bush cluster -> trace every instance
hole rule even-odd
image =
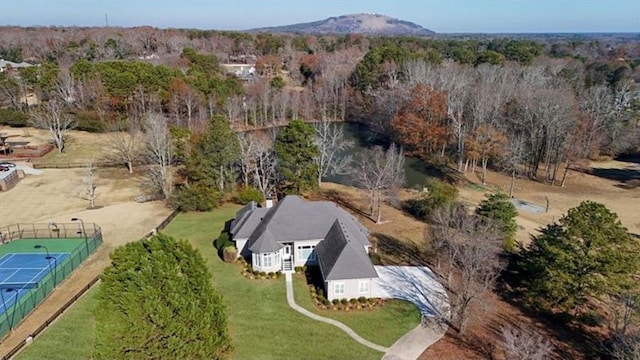
[[[282,273],[281,271],[273,272],[260,272],[252,268],[251,264],[248,263],[243,257],[238,258],[238,262],[242,264],[241,275],[246,278],[263,280],[264,279],[277,279],[281,277]]]
[[[452,185],[434,178],[428,178],[425,184],[425,186],[427,193],[420,196],[420,197],[404,201],[402,205],[402,209],[418,219],[425,220],[429,217],[434,210],[455,200],[458,194],[456,187]]]
[[[197,184],[195,185],[186,185],[181,187],[175,191],[171,199],[172,206],[182,212],[193,211],[209,211],[218,206],[222,198],[219,192],[212,188],[201,184]]]
[[[24,127],[28,126],[28,116],[23,112],[16,110],[5,108],[0,108],[0,125],[5,125],[13,127]]]
[[[243,187],[237,191],[237,193],[232,197],[232,201],[238,204],[243,205],[248,203],[254,201],[259,204],[262,203],[264,198],[262,192],[258,189],[254,187],[248,186],[250,187]]]
[[[363,297],[347,299],[348,298],[338,299],[334,299],[330,301],[325,297],[324,290],[321,288],[313,285],[309,285],[309,290],[314,304],[317,308],[325,310],[340,311],[367,310],[384,305],[384,300],[380,298],[369,298]]]

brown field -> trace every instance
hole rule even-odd
[[[128,242],[139,239],[148,233],[167,217],[171,211],[161,202],[151,202],[140,204],[132,201],[132,197],[142,193],[143,177],[138,173],[130,174],[124,169],[98,169],[96,175],[98,196],[95,209],[87,209],[89,203],[77,196],[84,189],[85,169],[43,169],[42,175],[28,175],[10,191],[0,192],[0,226],[16,223],[47,222],[69,222],[72,217],[83,219],[85,223],[95,223],[103,229],[104,244],[41,304],[8,336],[3,339],[0,345],[0,356],[10,350],[14,345],[23,340],[104,269],[109,263],[109,254],[116,247]],[[91,160],[98,152],[95,144],[100,140],[100,135],[80,132],[71,132],[68,153],[60,155],[53,152],[44,157],[63,162]],[[13,133],[34,143],[46,139],[40,130],[26,129],[29,134],[24,134],[25,129],[8,129]],[[0,132],[5,133],[10,132],[3,127]]]
[[[168,215],[169,210],[160,203],[137,204],[130,199],[142,192],[143,177],[138,173],[130,175],[123,169],[99,169],[97,175],[99,197],[96,203],[100,209],[86,210],[88,202],[79,198],[77,193],[83,189],[84,169],[44,169],[42,176],[29,175],[12,190],[0,193],[0,226],[18,222],[66,222],[72,217],[82,218],[86,222],[95,222],[104,229],[105,245],[83,265],[83,270],[72,274],[73,281],[64,282],[69,292],[57,291],[23,323],[28,335],[28,326],[48,317],[57,304],[65,301],[65,293],[72,297],[74,289],[101,272],[108,262],[108,255],[113,248],[123,243],[137,239],[147,233]],[[639,188],[630,189],[620,186],[626,175],[638,176],[638,164],[618,161],[592,163],[592,173],[600,176],[574,171],[570,172],[566,187],[553,187],[539,182],[523,179],[516,180],[514,197],[545,207],[545,197],[549,199],[549,212],[539,214],[520,212],[517,221],[519,225],[518,240],[526,244],[537,230],[558,219],[570,209],[586,199],[601,202],[618,214],[621,221],[632,233],[640,234]],[[450,332],[422,355],[422,359],[462,359],[503,358],[500,349],[500,326],[511,323],[529,323],[550,337],[557,348],[556,358],[582,358],[586,356],[575,351],[588,340],[542,319],[530,317],[516,306],[494,294],[487,299],[490,309],[485,326],[471,326],[468,337],[462,340]],[[426,223],[415,220],[394,207],[383,205],[383,223],[377,224],[368,217],[368,205],[365,194],[359,189],[325,182],[319,193],[308,197],[329,199],[344,202],[370,231],[385,263],[424,264],[427,260],[428,243],[424,236]],[[57,154],[56,150],[39,160],[51,163],[99,160],[101,142],[105,135],[71,131],[66,154]],[[40,130],[0,128],[0,132],[13,134],[14,138],[35,143],[46,142],[46,133]],[[473,207],[484,198],[484,193],[467,186],[460,188],[460,199]],[[488,179],[491,188],[508,189],[510,177],[489,170]],[[12,339],[5,339],[0,347],[0,354],[15,340],[21,340],[22,330],[16,330]],[[417,195],[404,189],[399,195],[401,200]],[[475,174],[466,174],[467,180],[476,184],[481,182]]]
[[[550,204],[548,213],[534,214],[520,211],[517,220],[519,225],[518,240],[527,243],[537,230],[558,219],[570,209],[585,200],[601,202],[618,215],[623,225],[633,233],[640,234],[639,188],[626,189],[620,185],[622,179],[610,179],[603,177],[613,173],[634,171],[631,176],[640,175],[635,164],[618,161],[592,162],[593,173],[604,175],[598,176],[576,171],[570,172],[566,187],[554,187],[528,179],[518,179],[515,186],[514,197],[545,207],[545,196],[549,199]],[[439,341],[423,353],[420,359],[504,359],[504,354],[500,347],[502,326],[528,324],[547,336],[555,347],[554,359],[566,358],[585,359],[589,342],[598,341],[597,336],[591,338],[578,331],[556,324],[553,319],[535,317],[496,294],[490,294],[486,300],[489,311],[485,314],[484,325],[472,325],[465,338],[461,339],[451,330]],[[383,253],[392,253],[381,258],[385,263],[424,264],[427,260],[428,242],[424,236],[426,224],[416,220],[393,207],[383,205],[383,224],[377,224],[368,217],[368,205],[365,193],[357,189],[336,184],[325,183],[319,197],[349,202],[354,207],[352,211],[370,231]],[[484,193],[467,186],[459,187],[461,200],[470,206],[476,206],[484,197]],[[488,180],[491,188],[500,188],[507,192],[510,181],[508,176],[489,171]],[[478,185],[481,181],[475,174],[468,174],[466,179]],[[401,200],[416,195],[405,190],[398,195]],[[588,334],[597,335],[600,330],[593,327]]]

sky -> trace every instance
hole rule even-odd
[[[163,28],[171,27],[228,30],[242,30],[259,27],[283,25],[321,20],[333,16],[356,13],[372,13],[381,14],[412,22],[440,33],[533,33],[556,32],[640,32],[640,0],[322,0],[113,0],[0,0],[0,25],[35,26],[104,26],[106,13],[109,25],[125,27],[147,25]]]

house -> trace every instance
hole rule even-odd
[[[0,59],[0,72],[4,72],[6,71],[8,72],[12,70],[17,70],[20,68],[32,67],[33,65],[26,62],[17,63],[9,61],[2,59]]]
[[[325,292],[327,300],[347,298],[373,297],[373,280],[379,277],[368,256],[371,244],[368,239],[368,231],[358,220],[334,203],[327,201],[306,201],[295,195],[289,195],[272,207],[261,208],[253,201],[238,211],[230,227],[230,232],[240,255],[250,260],[254,270],[263,272],[289,271],[298,266],[318,266],[324,282]]]
[[[256,71],[255,64],[220,64],[223,70],[228,74],[233,74],[241,80],[248,81],[252,80],[255,75],[256,75]]]

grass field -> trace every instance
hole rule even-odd
[[[246,279],[240,275],[240,266],[233,264],[227,264],[221,261],[212,246],[213,239],[219,235],[225,221],[233,217],[238,206],[227,205],[211,213],[196,213],[179,215],[167,228],[165,232],[176,237],[189,239],[204,255],[212,271],[215,286],[222,295],[227,306],[231,333],[235,349],[233,358],[244,359],[379,359],[382,354],[357,343],[335,327],[309,319],[289,308],[286,302],[286,294],[284,277],[277,280],[263,281]]]
[[[234,348],[233,359],[379,359],[382,354],[359,344],[335,327],[312,320],[297,313],[287,306],[284,277],[277,280],[251,280],[240,276],[240,265],[223,263],[217,255],[212,243],[222,229],[225,221],[233,217],[239,206],[227,205],[212,212],[181,214],[163,231],[177,238],[187,239],[202,252],[212,272],[215,287],[223,296],[227,309]],[[64,315],[20,355],[17,359],[76,359],[89,358],[93,344],[94,319],[91,311],[95,305],[95,288]],[[357,313],[335,313],[313,309],[318,313],[344,322],[368,340],[388,346],[419,322],[419,314],[416,308],[409,304],[401,302],[393,302],[384,308],[369,312]],[[312,306],[303,277],[297,276],[294,280],[297,303],[311,310]],[[78,346],[69,346],[70,339],[78,338]]]
[[[365,311],[353,311],[349,312],[326,310],[319,309],[314,306],[308,289],[306,285],[305,277],[301,274],[294,275],[294,288],[296,303],[301,306],[319,315],[335,319],[349,326],[361,336],[377,344],[389,347],[403,335],[419,324],[421,317],[419,310],[415,305],[401,300],[388,300],[384,307]]]
[[[97,302],[96,295],[98,285],[89,291],[57,321],[50,325],[48,329],[38,337],[36,341],[31,345],[26,347],[15,359],[34,360],[39,360],[43,359],[54,360],[83,359],[90,358],[95,340],[95,320],[92,312]]]

